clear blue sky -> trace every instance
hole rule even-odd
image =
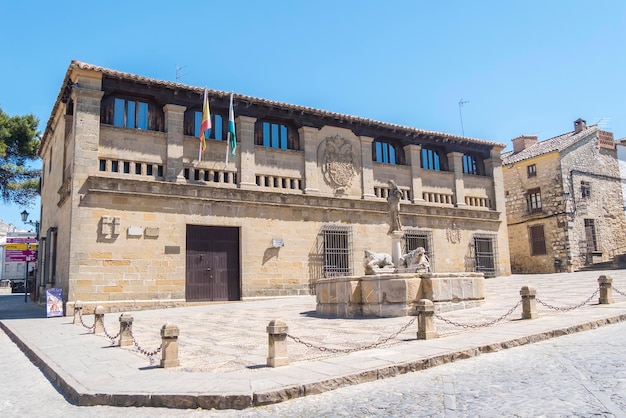
[[[0,0],[2,50],[0,54],[0,107],[10,115],[32,113],[39,117],[42,132],[71,59],[158,79],[176,81],[176,67],[183,67],[181,83],[226,91],[425,129],[501,142],[509,146],[512,138],[522,134],[537,134],[541,140],[572,130],[574,120],[581,117],[614,133],[616,139],[626,137],[626,2],[620,0],[602,1],[478,1],[269,0],[211,1],[34,1]],[[0,218],[21,225],[18,214],[23,208],[0,205]],[[38,220],[39,207],[26,208]],[[461,121],[459,101],[465,100]]]

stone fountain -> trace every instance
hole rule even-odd
[[[436,311],[440,312],[477,307],[484,301],[484,274],[471,272],[459,273],[432,273],[424,248],[420,247],[406,254],[401,254],[403,232],[399,217],[399,206],[400,192],[394,182],[390,181],[390,188],[388,200],[390,229],[388,233],[392,242],[391,255],[365,250],[365,275],[336,277],[321,279],[316,282],[316,312],[322,316],[348,318],[371,317],[393,317],[413,315],[415,303],[421,299],[429,299],[434,303]]]

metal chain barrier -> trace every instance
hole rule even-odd
[[[474,324],[465,324],[453,321],[445,318],[437,314],[434,314],[435,318],[436,318],[446,323],[457,327],[461,327],[466,329],[471,328],[473,329],[485,327],[493,325],[503,320],[513,313],[521,304],[522,300],[520,299],[516,304],[503,315],[493,320],[487,322]]]
[[[336,353],[350,353],[375,348],[383,345],[387,343],[396,337],[407,329],[413,324],[414,324],[418,317],[414,316],[408,323],[402,327],[396,332],[387,337],[382,340],[372,344],[365,346],[350,348],[341,349],[339,348],[331,348],[325,347],[304,341],[297,337],[287,334],[287,337],[291,338],[295,342],[302,344],[309,348],[313,348],[323,352]]]
[[[81,309],[77,309],[79,317],[80,322],[82,326],[90,331],[92,331],[94,330],[96,325],[94,319],[94,324],[91,326],[87,326],[84,321],[83,319],[82,312],[82,307]]]
[[[110,339],[112,347],[114,344],[115,346],[115,340],[120,336],[121,332],[119,332],[114,336],[110,335],[106,329],[104,322],[104,320],[102,320],[102,325],[105,336]],[[95,327],[95,324],[94,325]]]
[[[538,303],[550,309],[556,310],[559,311],[569,311],[580,308],[585,305],[589,303],[594,297],[596,297],[599,292],[600,288],[597,288],[595,292],[588,298],[586,300],[579,304],[574,306],[564,307],[559,307],[551,305],[545,302],[544,302],[538,298],[535,298],[537,303]]]
[[[156,349],[152,351],[149,351],[141,347],[137,342],[134,335],[132,329],[132,325],[130,328],[129,326],[129,331],[133,344],[138,351],[149,359],[150,365],[152,365],[156,362],[154,357],[160,352],[162,348],[162,344]]]
[[[626,297],[626,293],[622,292],[614,287],[612,287],[612,291],[613,290],[619,294],[625,297]]]

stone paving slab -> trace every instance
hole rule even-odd
[[[345,354],[320,351],[288,340],[290,365],[277,368],[266,368],[267,342],[265,327],[270,320],[280,318],[289,325],[289,332],[315,345],[332,348],[358,348],[383,341],[408,323],[412,318],[333,319],[315,317],[315,297],[300,297],[219,304],[134,312],[133,333],[143,347],[152,350],[160,344],[160,327],[165,323],[173,323],[180,327],[179,348],[180,367],[167,369],[151,366],[147,358],[132,348],[111,347],[109,340],[103,336],[90,334],[81,324],[72,324],[72,318],[45,318],[45,309],[32,303],[24,303],[23,296],[15,295],[0,296],[0,327],[78,404],[92,405],[96,404],[175,407],[180,408],[244,408],[254,405],[261,405],[423,369],[456,360],[600,326],[607,323],[626,320],[626,298],[614,292],[615,305],[597,305],[597,297],[582,307],[569,311],[549,309],[538,303],[539,319],[520,321],[521,307],[495,325],[470,329],[456,327],[438,320],[434,321],[441,338],[424,341],[416,340],[417,324],[412,325],[379,347]],[[586,300],[597,288],[597,277],[603,273],[612,276],[615,289],[626,290],[626,270],[547,275],[517,275],[486,280],[486,300],[482,307],[440,314],[445,318],[462,323],[480,324],[498,319],[519,301],[519,290],[526,285],[537,288],[537,298],[558,307],[575,306]],[[105,314],[105,323],[110,335],[119,331],[119,314]],[[84,323],[93,325],[93,316],[85,316]]]

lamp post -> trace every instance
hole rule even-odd
[[[40,224],[39,221],[28,221],[29,213],[25,210],[20,214],[23,223],[35,226],[36,238],[38,241],[39,237],[39,228]],[[26,255],[26,267],[24,287],[25,303],[27,303],[28,291],[27,293],[28,288],[29,266],[29,261],[28,257],[31,255]],[[30,249],[30,244],[28,244],[26,248]],[[35,277],[32,278],[35,279]]]

